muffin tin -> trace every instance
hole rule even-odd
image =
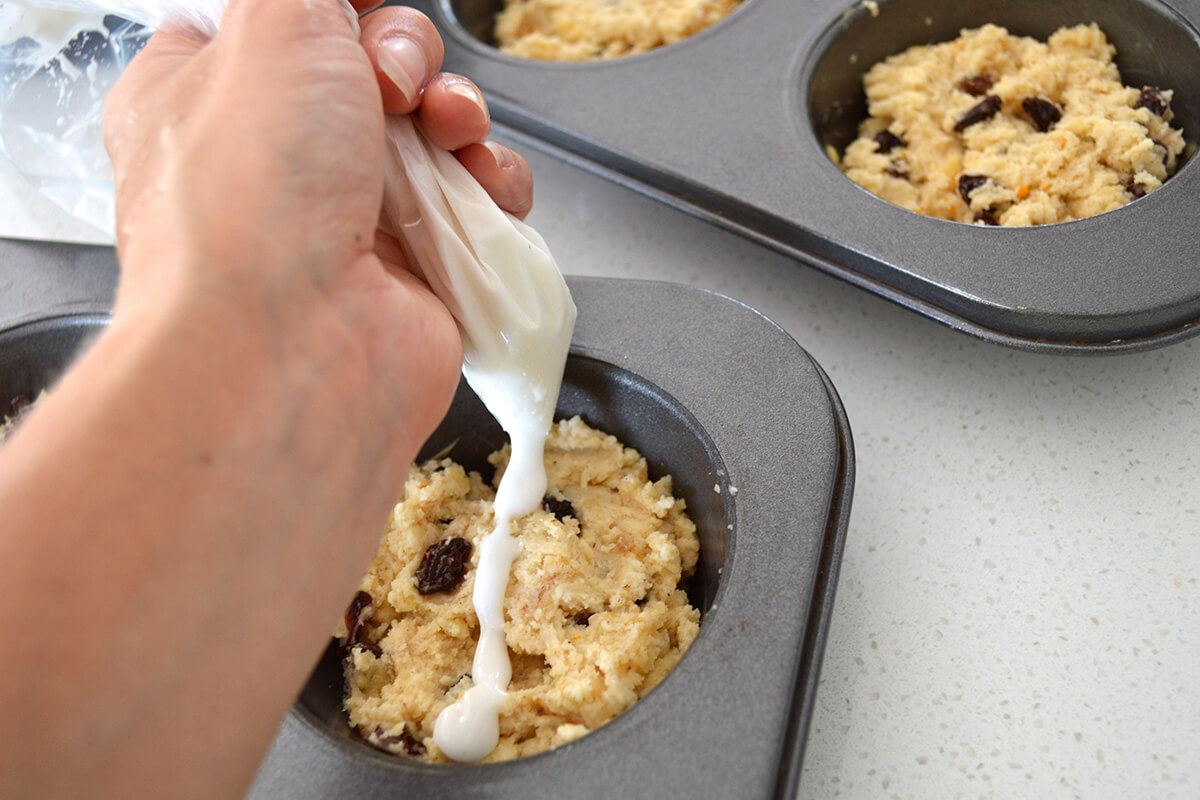
[[[117,262],[112,248],[70,244],[0,239],[0,330],[16,327],[24,323],[50,318],[77,315],[107,315],[111,309],[118,277]]]
[[[91,338],[106,325],[117,280],[116,260],[110,248],[0,239],[0,414],[7,413],[11,401],[20,396],[32,399],[54,382]]]
[[[1134,0],[990,1],[885,0],[873,5],[836,0],[749,0],[724,21],[682,42],[650,52],[605,62],[562,64],[506,57],[490,44],[491,21],[503,0],[415,0],[441,29],[446,45],[445,69],[470,75],[485,91],[496,122],[513,136],[794,257],[946,324],[994,342],[1032,350],[1080,353],[1133,351],[1174,342],[1200,332],[1200,271],[1196,265],[1197,229],[1192,221],[1200,210],[1200,171],[1189,160],[1162,188],[1118,210],[1085,220],[1026,229],[988,228],[928,218],[891,205],[850,182],[826,156],[824,146],[845,147],[866,112],[860,77],[872,64],[907,47],[953,39],[961,29],[994,21],[1016,34],[1044,38],[1061,26],[1097,22],[1115,45],[1124,83],[1174,89],[1172,108],[1187,142],[1186,162],[1200,140],[1200,41],[1200,0]]]
[[[849,427],[837,393],[819,366],[780,328],[742,304],[703,290],[666,283],[590,278],[568,278],[580,314],[558,407],[559,417],[577,414],[641,450],[654,477],[670,473],[698,528],[702,558],[688,592],[702,613],[701,630],[692,647],[664,681],[624,715],[576,742],[536,756],[494,765],[437,766],[414,763],[375,751],[351,730],[341,709],[342,679],[335,652],[327,651],[286,719],[250,793],[252,797],[314,798],[396,796],[488,798],[645,796],[654,791],[697,797],[793,798],[797,787],[851,502],[855,463]],[[0,240],[0,283],[24,300],[0,306],[0,401],[35,393],[53,381],[88,339],[106,323],[117,273],[110,249]],[[444,449],[470,467],[486,470],[485,455],[504,441],[504,435],[464,382],[446,419],[426,444],[423,457]],[[91,269],[90,284],[75,271]]]
[[[69,315],[32,321],[0,332],[0,417],[8,413],[13,401],[19,398],[34,399],[57,380],[77,355],[108,322],[107,315]]]
[[[787,334],[755,311],[719,295],[674,284],[576,277],[568,280],[580,313],[557,410],[560,417],[578,415],[643,452],[653,478],[670,473],[698,528],[702,559],[688,592],[703,614],[697,640],[667,678],[623,716],[571,744],[538,755],[500,764],[436,766],[417,763],[377,752],[348,727],[342,708],[342,676],[334,648],[327,650],[260,771],[250,796],[302,798],[408,796],[427,798],[638,797],[660,792],[695,797],[793,797],[796,790],[850,505],[854,469],[850,430],[835,391],[822,371]],[[424,456],[445,450],[469,467],[487,470],[485,456],[505,441],[502,433],[464,382],[445,421],[428,441]]]

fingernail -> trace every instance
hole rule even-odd
[[[485,99],[476,86],[468,79],[455,75],[447,75],[443,77],[444,88],[448,91],[461,96],[473,102],[481,111],[490,123],[490,116]]]
[[[503,170],[513,166],[515,162],[512,152],[508,148],[491,141],[484,141],[483,143],[490,151],[498,167]]]
[[[391,80],[409,102],[415,102],[426,77],[427,65],[423,51],[417,43],[403,36],[381,40],[377,53],[377,61],[380,68]]]

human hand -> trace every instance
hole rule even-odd
[[[114,166],[121,280],[111,326],[21,426],[0,457],[0,507],[5,508],[0,580],[12,597],[40,597],[39,625],[71,632],[71,658],[61,658],[54,638],[20,636],[28,622],[24,605],[0,603],[0,631],[13,645],[0,654],[0,691],[11,725],[0,724],[0,796],[240,796],[371,557],[411,460],[446,408],[460,374],[461,344],[452,316],[400,259],[395,242],[376,235],[383,193],[384,112],[415,112],[434,142],[453,150],[502,207],[520,216],[530,207],[529,169],[517,155],[481,143],[488,119],[477,90],[457,76],[437,75],[442,43],[428,21],[410,9],[385,8],[366,16],[360,40],[334,0],[233,0],[212,41],[183,29],[159,31],[107,99],[106,138]]]
[[[502,208],[523,219],[532,202],[531,179],[525,160],[507,148],[486,141],[490,120],[480,91],[465,77],[437,72],[443,55],[441,39],[428,19],[413,9],[388,6],[363,18],[360,49],[330,3],[249,3],[233,1],[214,43],[189,29],[160,30],[109,95],[104,131],[114,166],[125,296],[146,262],[162,281],[162,254],[184,243],[204,249],[203,260],[240,267],[248,253],[255,262],[293,261],[297,251],[319,264],[342,263],[373,237],[382,188],[382,112],[415,113],[432,141],[455,154]],[[287,29],[279,24],[290,7],[296,24]],[[373,66],[379,86],[362,79]],[[163,206],[163,194],[176,201],[174,210]]]
[[[238,358],[263,370],[284,369],[273,342],[286,341],[297,364],[333,364],[323,376],[305,374],[304,391],[330,394],[329,405],[348,408],[330,393],[355,387],[375,405],[362,410],[361,428],[382,436],[395,429],[402,440],[385,452],[409,453],[441,418],[462,363],[456,329],[440,303],[412,275],[395,240],[377,231],[383,189],[384,113],[414,113],[433,143],[453,151],[502,208],[523,217],[532,202],[528,164],[511,150],[484,140],[491,126],[482,95],[467,78],[440,72],[442,41],[430,21],[412,8],[386,7],[365,15],[358,38],[332,0],[233,0],[213,41],[181,28],[159,31],[110,94],[104,126],[117,188],[118,248],[123,272],[113,324],[161,309],[186,307],[239,340]],[[341,358],[338,347],[359,350],[363,360]]]

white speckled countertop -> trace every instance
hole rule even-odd
[[[800,792],[801,798],[1200,797],[1200,343],[1193,339],[1166,349],[1111,358],[1032,355],[977,341],[544,155],[529,153],[537,181],[537,201],[530,222],[543,233],[567,273],[686,282],[726,293],[757,308],[788,330],[830,374],[847,408],[857,451],[857,486]],[[96,241],[96,237],[26,187],[7,164],[0,162],[0,236]]]

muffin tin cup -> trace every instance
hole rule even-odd
[[[559,416],[579,415],[644,453],[653,479],[668,473],[699,529],[701,563],[686,588],[703,615],[695,643],[663,682],[619,718],[571,744],[539,755],[500,764],[439,766],[418,763],[378,752],[351,730],[341,709],[342,677],[336,654],[327,650],[287,717],[250,793],[261,798],[404,797],[638,797],[661,791],[696,797],[792,798],[796,792],[850,508],[855,466],[850,430],[837,393],[820,367],[782,330],[752,309],[716,294],[681,285],[612,279],[568,278],[580,314],[558,407]],[[0,240],[0,281],[25,300],[0,306],[0,402],[35,394],[52,384],[107,321],[117,270],[111,249]],[[426,444],[424,457],[445,448],[470,467],[486,469],[485,456],[504,441],[503,433],[464,383],[446,419]]]
[[[688,592],[702,613],[701,629],[691,648],[663,682],[618,718],[574,742],[538,755],[497,764],[444,766],[418,763],[375,751],[348,727],[342,707],[342,677],[335,650],[330,647],[285,722],[250,794],[254,797],[418,796],[423,798],[640,797],[660,792],[697,797],[791,798],[796,790],[849,511],[854,471],[850,430],[835,391],[821,369],[778,327],[742,304],[702,290],[664,283],[569,278],[579,317],[557,415],[577,415],[643,452],[653,479],[670,473],[698,528],[702,559]],[[505,441],[502,433],[464,382],[449,414],[427,445],[426,456],[452,445],[450,455],[475,468],[485,467],[484,456]]]
[[[1200,211],[1200,172],[1188,161],[1158,190],[1119,209],[1089,219],[1033,228],[992,228],[922,217],[873,196],[847,179],[823,152],[826,144],[842,149],[866,112],[860,78],[873,63],[910,46],[952,40],[962,28],[993,22],[1042,40],[1062,25],[1097,22],[1118,50],[1117,63],[1127,86],[1154,85],[1175,90],[1172,108],[1187,140],[1186,161],[1200,137],[1200,37],[1194,27],[1200,16],[1198,0],[1167,4],[1158,0],[1088,0],[943,3],[938,0],[884,0],[870,6],[841,0],[748,0],[727,19],[687,40],[640,55],[600,62],[561,64],[508,57],[488,43],[490,21],[502,0],[418,0],[412,3],[430,15],[446,39],[445,69],[468,74],[483,88],[497,123],[521,139],[933,318],[990,341],[1025,349],[1069,353],[1127,352],[1167,344],[1200,333],[1200,271],[1196,267],[1197,230],[1190,222]]]
[[[49,388],[108,323],[107,314],[80,314],[44,318],[27,322],[5,330],[0,330],[0,417],[7,413],[14,399],[22,397],[32,401],[45,389]]]

